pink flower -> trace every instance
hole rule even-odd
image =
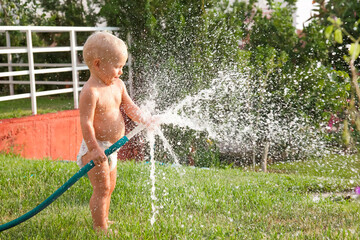
[[[358,187],[355,187],[355,193],[359,195],[360,195],[360,186],[356,186]]]

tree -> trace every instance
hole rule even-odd
[[[33,4],[31,0],[22,1],[20,0],[0,0],[0,25],[10,26],[17,25],[21,25],[40,24],[41,22],[40,18],[36,15],[37,6]],[[17,31],[13,31],[10,36],[11,46],[26,46],[26,39],[25,34]],[[15,62],[27,62],[27,56],[23,54],[14,54],[12,61]],[[29,86],[16,84],[14,87],[16,93],[29,92]],[[0,84],[0,93],[8,95],[9,91],[8,86]],[[2,37],[0,37],[0,46],[6,46],[6,40],[5,33],[0,33]],[[7,62],[7,55],[3,54],[0,54],[0,62]],[[39,44],[40,40],[34,35],[33,40],[34,44]],[[2,67],[3,71],[7,71],[7,67]],[[14,67],[13,70],[20,70],[18,67]],[[19,78],[24,80],[23,76],[19,77]]]
[[[0,25],[10,26],[15,25],[25,25],[38,22],[38,18],[36,18],[36,5],[33,5],[31,0],[22,1],[20,0],[1,0],[0,3]]]
[[[343,23],[341,27],[352,36],[358,36],[360,32],[359,28],[354,28],[355,24],[359,19],[360,5],[357,0],[341,0],[337,1],[333,0],[326,1],[322,0],[316,0],[320,7],[316,16],[315,19],[321,26],[326,27],[329,25],[328,19],[334,17],[340,18]],[[329,62],[335,69],[343,71],[349,72],[349,67],[347,63],[343,60],[343,56],[347,54],[348,52],[346,45],[353,43],[350,37],[346,36],[343,40],[341,44],[332,44],[329,48],[328,56]],[[358,59],[354,64],[359,67],[360,62]]]
[[[50,26],[95,26],[99,21],[99,17],[96,9],[98,6],[98,1],[94,0],[82,1],[79,2],[67,0],[61,5],[58,1],[14,0],[14,1],[0,0],[0,25],[20,25],[25,26],[29,25]],[[54,33],[37,33],[33,34],[33,45],[38,47],[43,46],[56,46],[69,45],[70,37],[68,33]],[[42,53],[34,55],[35,62],[50,63],[69,63],[70,59],[70,52],[62,52],[54,54]],[[64,73],[44,74],[36,76],[38,81],[46,81],[50,79],[53,81],[71,81],[71,73],[66,72]],[[26,38],[24,33],[11,31],[11,46],[26,46]],[[27,62],[27,55],[23,54],[13,54],[13,62]],[[28,85],[15,85],[15,93],[29,92]],[[87,38],[89,33],[85,32],[77,34],[77,42],[83,44]],[[37,90],[48,90],[59,87],[54,85],[39,85]],[[7,94],[8,91],[5,85],[1,85],[1,91]],[[80,72],[80,78],[86,78],[88,73],[84,72]],[[0,38],[0,44],[6,45],[5,38]],[[6,62],[6,55],[1,55],[1,61]],[[26,80],[27,78],[22,75],[21,79]],[[14,70],[18,70],[16,67]]]
[[[135,59],[136,64],[135,69],[136,74],[135,85],[136,90],[140,92],[140,86],[146,85],[148,76],[140,75],[150,69],[152,71],[170,69],[169,74],[173,74],[172,79],[169,79],[174,86],[174,92],[166,91],[167,95],[161,96],[165,103],[169,104],[180,99],[186,94],[197,91],[208,84],[210,79],[224,63],[233,58],[232,62],[237,62],[239,58],[238,42],[241,32],[240,26],[246,4],[237,2],[232,11],[226,12],[229,2],[211,0],[195,1],[191,0],[183,1],[178,0],[158,1],[133,1],[117,0],[115,1],[105,1],[105,5],[101,9],[100,13],[107,21],[109,25],[121,27],[120,34],[123,39],[129,33],[131,34],[132,42],[130,51]]]
[[[358,141],[360,130],[360,114],[359,110],[360,98],[360,91],[358,83],[359,79],[358,69],[360,65],[359,55],[360,51],[360,33],[359,28],[360,18],[358,15],[360,8],[358,1],[317,1],[321,6],[316,20],[325,28],[324,34],[332,43],[329,47],[329,54],[330,64],[344,76],[346,76],[345,81],[348,81],[346,85],[347,96],[345,101],[344,120],[343,132],[342,136],[345,146],[354,148],[354,144]]]

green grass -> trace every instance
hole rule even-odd
[[[56,95],[49,96],[37,97],[37,110],[38,114],[41,114],[73,109],[74,107],[74,103],[71,92],[70,94],[66,94]],[[30,97],[25,99],[20,99],[0,102],[0,108],[1,110],[0,115],[0,119],[15,118],[32,115],[31,102]]]
[[[298,175],[314,177],[325,180],[328,184],[324,185],[320,192],[329,191],[343,191],[347,189],[351,189],[355,182],[357,182],[359,186],[360,172],[360,161],[358,155],[346,156],[332,155],[322,158],[314,159],[306,161],[301,161],[281,163],[274,164],[269,166],[269,171],[275,173],[284,173],[292,175]]]
[[[283,173],[269,173],[247,172],[240,169],[206,169],[185,167],[157,166],[156,173],[156,195],[158,199],[155,203],[159,208],[154,226],[149,223],[152,215],[150,192],[151,187],[149,175],[150,166],[142,163],[127,162],[119,163],[117,185],[113,194],[110,212],[110,219],[117,222],[110,228],[118,231],[119,235],[115,239],[360,239],[360,201],[332,201],[329,197],[314,203],[313,192],[348,191],[360,185],[358,157],[354,156],[350,157],[335,156],[326,159],[318,160],[325,165],[314,170],[310,163],[302,162],[272,165],[269,170]],[[27,160],[17,156],[2,154],[0,158],[0,225],[5,223],[22,215],[44,200],[75,173],[79,170],[75,163]],[[88,203],[92,190],[88,179],[82,178],[50,206],[31,219],[13,228],[0,233],[0,239],[108,239],[94,233]],[[341,170],[342,166],[354,168],[357,174],[347,174]],[[327,168],[335,169],[330,176]]]

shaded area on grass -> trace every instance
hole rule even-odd
[[[335,179],[337,180],[348,181],[352,186],[354,181],[359,181],[360,177],[360,155],[332,155],[320,158],[309,159],[304,161],[280,162],[275,164],[269,165],[268,169],[270,172],[279,173],[293,174],[323,178]]]

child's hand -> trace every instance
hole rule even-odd
[[[92,159],[96,167],[97,166],[99,165],[108,159],[103,150],[99,147],[98,148],[94,148],[94,149],[90,151],[91,160]]]
[[[154,116],[150,116],[147,120],[145,124],[148,130],[152,131],[153,130],[154,130],[160,126],[161,122],[161,116],[159,115],[152,115]]]

